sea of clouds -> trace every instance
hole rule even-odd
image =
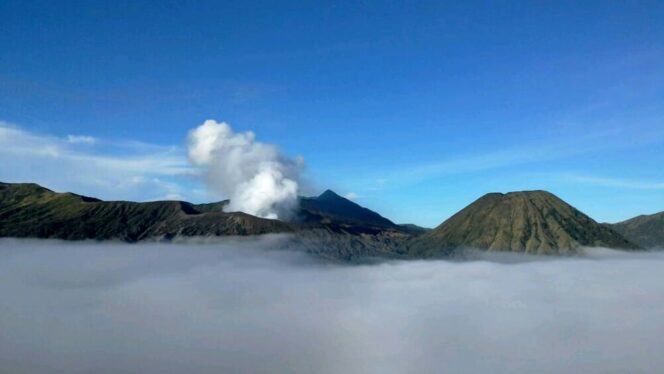
[[[539,258],[510,255],[475,256],[473,261],[393,261],[359,265],[325,263],[300,251],[272,250],[284,247],[283,238],[274,236],[257,239],[233,239],[218,243],[140,244],[136,245],[0,240],[0,372],[15,373],[217,373],[228,372],[275,373],[562,373],[656,373],[664,371],[664,253],[653,252],[628,254],[607,250],[588,250],[583,258]]]

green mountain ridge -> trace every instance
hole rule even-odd
[[[100,240],[116,239],[131,242],[152,238],[171,238],[177,236],[218,235],[249,235],[278,232],[294,232],[294,226],[280,221],[263,219],[242,213],[199,212],[193,204],[179,201],[160,201],[141,203],[121,201],[104,201],[70,193],[57,193],[35,184],[16,184],[0,183],[0,237],[28,237],[73,240],[93,239]]]
[[[629,240],[644,248],[664,248],[664,212],[647,215],[642,215],[620,222],[613,224],[604,224],[622,235]]]
[[[408,254],[426,257],[448,255],[460,248],[468,248],[495,251],[506,251],[536,254],[566,254],[573,253],[582,246],[617,248],[630,250],[639,248],[611,229],[600,224],[551,193],[544,191],[523,191],[504,194],[500,193],[490,193],[483,196],[459,212],[431,231],[415,239],[408,247]]]
[[[400,225],[329,190],[316,197],[300,197],[298,210],[289,221],[265,219],[238,212],[222,212],[228,200],[204,204],[193,204],[181,201],[130,202],[126,201],[105,201],[71,193],[58,193],[32,183],[20,184],[0,183],[0,237],[47,238],[70,240],[120,240],[130,242],[198,236],[244,236],[277,233],[293,234],[293,241],[310,252],[333,259],[350,260],[367,257],[410,258],[423,258],[449,255],[462,248],[542,254],[571,254],[582,246],[598,246],[630,250],[639,248],[610,227],[598,223],[552,194],[544,191],[531,191],[487,194],[465,208],[434,229],[427,229],[412,225]]]

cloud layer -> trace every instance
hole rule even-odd
[[[276,146],[256,142],[254,132],[235,133],[226,122],[218,123],[213,120],[208,120],[189,132],[188,153],[189,159],[193,164],[204,168],[209,188],[221,195],[230,198],[231,203],[225,208],[229,211],[239,211],[265,218],[277,218],[288,214],[297,203],[299,184],[299,174],[303,163],[302,159],[292,160],[280,153]]]
[[[89,136],[80,135],[61,138],[27,131],[0,120],[0,180],[4,182],[35,182],[58,191],[69,191],[107,199],[140,200],[202,198],[191,189],[185,191],[188,177],[193,171],[181,149],[134,142],[120,142],[102,141]]]
[[[661,354],[664,305],[664,253],[625,254],[597,249],[584,259],[536,259],[518,256],[498,256],[491,261],[454,262],[438,261],[389,262],[375,265],[342,266],[319,263],[299,252],[265,250],[284,246],[280,236],[212,244],[142,244],[138,245],[0,241],[0,328],[0,372],[249,372],[356,373],[461,372],[465,373],[656,372],[664,371],[664,358]]]

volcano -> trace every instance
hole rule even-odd
[[[522,191],[506,193],[490,193],[483,196],[444,222],[433,230],[413,240],[408,246],[408,253],[413,256],[431,257],[450,254],[462,248],[496,251],[507,251],[537,254],[564,254],[573,253],[583,246],[636,249],[637,245],[632,243],[610,228],[600,224],[551,193],[544,191]]]
[[[20,184],[0,183],[0,237],[45,238],[71,240],[120,240],[129,242],[171,239],[180,237],[247,236],[274,233],[288,233],[310,252],[334,259],[351,260],[367,257],[404,258],[421,258],[451,255],[464,248],[494,251],[507,251],[537,254],[570,254],[585,246],[604,247],[629,250],[639,248],[609,226],[600,224],[546,190],[487,194],[459,212],[431,231],[411,225],[400,225],[329,190],[316,197],[300,197],[298,210],[292,220],[285,221],[261,218],[239,212],[223,212],[228,200],[206,204],[193,204],[181,201],[130,202],[124,201],[105,201],[71,193],[58,193],[33,183]]]

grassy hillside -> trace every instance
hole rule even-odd
[[[26,237],[77,240],[89,239],[102,240],[114,239],[132,242],[148,239],[170,238],[184,236],[256,235],[270,233],[296,233],[296,241],[308,251],[332,258],[350,260],[368,256],[416,258],[449,255],[459,248],[471,248],[498,251],[509,251],[539,254],[562,254],[573,253],[581,246],[598,246],[634,250],[637,246],[609,227],[601,225],[568,204],[548,192],[538,191],[487,194],[462,210],[433,230],[422,229],[411,225],[398,225],[372,211],[329,191],[317,197],[300,199],[300,209],[291,222],[264,219],[242,213],[226,213],[222,211],[228,201],[197,205],[179,201],[160,201],[143,203],[120,201],[104,201],[70,193],[57,193],[35,184],[16,184],[0,183],[0,237]],[[637,219],[624,224],[632,231],[650,232],[658,219]]]
[[[433,230],[415,239],[409,246],[408,252],[412,255],[434,256],[448,254],[458,248],[470,248],[497,251],[509,251],[539,254],[559,254],[574,253],[579,246],[597,246],[635,250],[636,246],[611,229],[597,223],[589,217],[552,194],[544,191],[525,191],[504,194],[492,193],[485,195],[462,210]]]
[[[118,239],[128,241],[135,241],[153,237],[172,237],[178,235],[191,236],[206,235],[250,235],[277,232],[291,232],[294,228],[285,222],[262,219],[242,213],[200,212],[193,204],[177,201],[161,201],[141,203],[118,201],[105,201],[69,193],[57,193],[35,184],[14,184],[0,183],[0,236],[9,237],[26,237],[53,238],[73,240],[88,239]]]
[[[660,212],[652,215],[642,215],[619,223],[607,225],[631,241],[644,248],[664,248],[664,212]]]

